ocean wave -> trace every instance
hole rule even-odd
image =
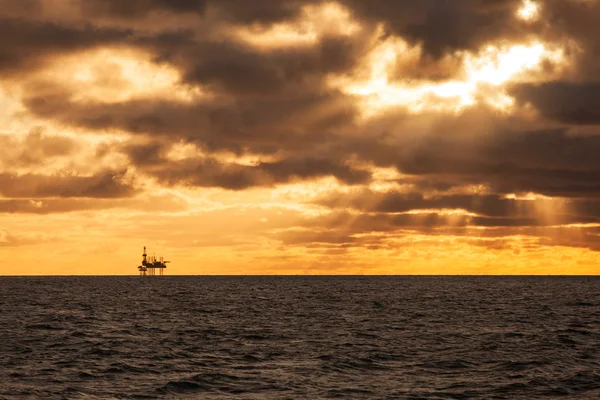
[[[1,278],[3,303],[0,328],[0,398],[132,399],[195,398],[219,399],[374,398],[453,399],[470,398],[531,399],[555,396],[576,399],[600,398],[600,354],[597,349],[600,338],[600,278],[525,278],[313,277],[164,277],[152,280],[133,277]]]

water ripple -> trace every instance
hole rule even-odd
[[[230,399],[235,398],[288,399],[302,398],[497,399],[531,399],[555,396],[577,399],[600,399],[600,278],[528,277],[213,277],[1,277],[0,282],[0,398],[137,399],[188,398]]]

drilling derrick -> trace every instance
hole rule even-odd
[[[156,271],[158,268],[159,275],[162,276],[164,275],[164,270],[166,267],[166,263],[169,263],[171,261],[165,261],[162,256],[158,259],[154,256],[148,257],[145,245],[144,250],[142,255],[143,259],[141,264],[138,268],[141,277],[147,275],[152,276],[156,276]]]

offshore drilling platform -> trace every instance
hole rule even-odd
[[[142,264],[138,268],[141,276],[156,276],[156,269],[160,270],[159,271],[159,275],[162,276],[164,275],[164,270],[166,267],[166,263],[169,263],[171,261],[165,261],[162,256],[158,259],[154,256],[147,256],[145,245],[144,247]]]

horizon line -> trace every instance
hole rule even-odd
[[[144,276],[148,278],[185,277],[600,277],[600,273],[596,274],[177,274],[158,276]],[[15,277],[141,277],[145,277],[135,274],[115,274],[107,275],[85,274],[66,274],[28,275],[0,275],[0,278]]]

